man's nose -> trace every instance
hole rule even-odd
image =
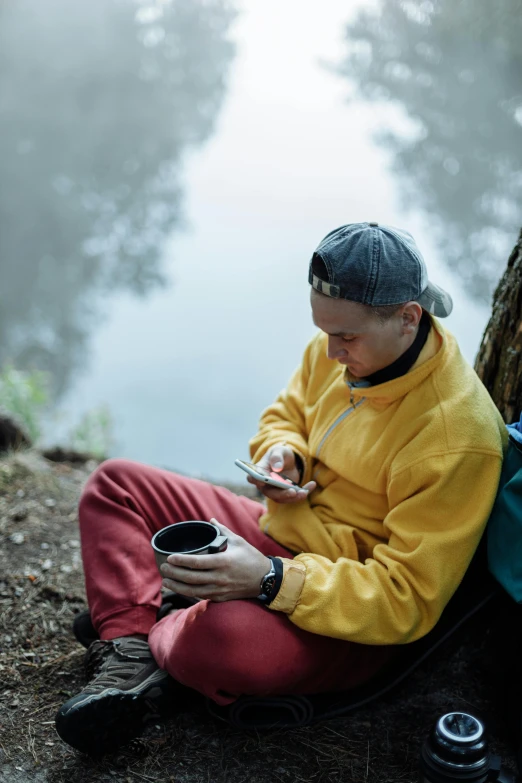
[[[336,337],[329,336],[328,338],[327,355],[329,359],[336,359],[345,354],[346,352],[343,342],[340,338]]]

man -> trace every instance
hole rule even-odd
[[[425,635],[435,624],[468,567],[490,513],[500,473],[506,427],[486,391],[460,353],[455,340],[435,319],[451,313],[451,297],[428,281],[425,263],[409,233],[374,223],[345,225],[325,236],[310,261],[312,318],[320,331],[306,349],[302,363],[286,389],[262,415],[259,431],[250,443],[253,462],[287,474],[302,486],[297,490],[257,485],[268,501],[268,507],[202,482],[124,460],[108,460],[89,479],[79,506],[87,595],[93,623],[101,639],[92,643],[85,657],[92,681],[57,712],[57,732],[71,745],[86,752],[107,751],[140,732],[144,721],[160,712],[177,693],[168,689],[174,680],[225,705],[243,694],[311,693],[350,688],[370,678],[389,658],[395,647]],[[230,540],[227,551],[207,556],[172,555],[158,574],[149,538],[165,525],[185,520],[213,518]],[[188,600],[157,622],[161,584]]]

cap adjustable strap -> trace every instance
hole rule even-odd
[[[340,298],[340,290],[339,286],[323,281],[314,274],[312,276],[312,285],[315,289],[324,294],[331,297],[336,298]]]

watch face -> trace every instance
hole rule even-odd
[[[265,578],[263,582],[262,593],[268,597],[270,596],[273,590],[275,585],[276,579],[275,575],[272,575]]]

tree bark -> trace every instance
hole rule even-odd
[[[522,407],[522,231],[508,261],[507,267],[498,285],[493,297],[492,315],[484,333],[481,345],[475,361],[475,370],[491,395],[506,423],[511,423],[519,418]]]

